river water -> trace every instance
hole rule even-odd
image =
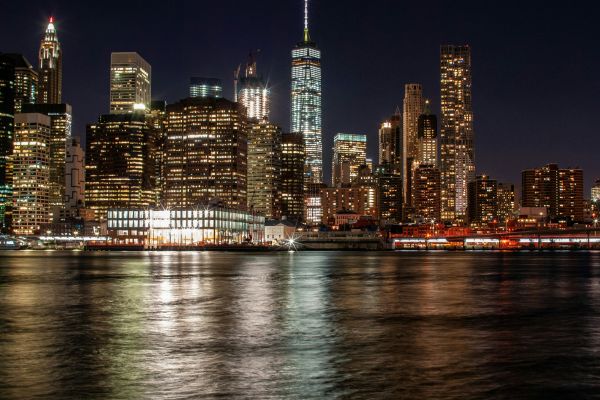
[[[542,398],[591,398],[600,395],[600,252],[503,253],[499,252],[358,253],[354,252],[238,253],[197,252],[109,253],[18,251],[0,253],[0,399],[43,398],[78,399],[213,398],[405,398],[409,399]]]

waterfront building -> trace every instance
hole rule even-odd
[[[506,223],[511,220],[515,217],[515,189],[513,184],[509,184],[498,182],[497,187],[497,218],[500,223]]]
[[[327,185],[323,183],[309,183],[307,186],[305,183],[304,200],[304,208],[305,212],[304,221],[309,226],[316,226],[320,225],[322,221],[323,211],[321,193],[321,189],[327,187]]]
[[[305,0],[304,17],[304,32],[303,39],[292,51],[291,88],[291,130],[302,134],[305,141],[305,182],[320,184],[323,180],[322,127],[321,90],[321,52],[314,41],[310,38],[308,26],[308,0]]]
[[[0,54],[0,232],[6,232],[10,224],[10,213],[12,202],[12,169],[10,158],[13,149],[14,129],[15,99],[15,67],[13,59],[4,54]]]
[[[110,78],[110,114],[128,113],[132,113],[149,109],[151,101],[151,67],[149,63],[136,52],[113,52],[111,55]]]
[[[65,173],[64,179],[65,185],[65,209],[67,215],[72,215],[73,212],[83,207],[85,203],[85,165],[84,160],[85,154],[78,137],[72,137],[67,143],[66,150]]]
[[[591,200],[596,203],[600,203],[600,179],[597,179],[591,190]]]
[[[154,131],[148,128],[143,111],[127,114],[117,114],[101,115],[97,123],[87,125],[86,161],[85,170],[86,179],[85,190],[86,206],[95,211],[98,220],[105,220],[108,208],[125,208],[146,207],[154,205],[156,180],[155,175],[155,153],[156,140],[153,136]]]
[[[37,103],[52,104],[60,104],[62,97],[62,50],[58,39],[53,17],[50,17],[44,37],[41,42],[39,52],[39,93],[37,99]]]
[[[394,170],[401,174],[403,169],[402,166],[403,144],[403,122],[399,107],[397,108],[395,113],[387,120],[382,123],[379,130],[379,165],[387,164],[392,166]]]
[[[268,119],[270,110],[269,95],[269,91],[262,77],[258,74],[256,60],[251,52],[245,70],[245,74],[240,77],[238,70],[236,78],[236,91],[235,95],[238,102],[242,104],[246,109],[248,119],[253,120],[261,120],[264,118]]]
[[[400,173],[397,173],[392,165],[385,163],[377,167],[374,174],[377,180],[378,194],[377,198],[378,200],[378,219],[381,226],[385,226],[402,222],[403,216],[402,176]]]
[[[265,242],[275,244],[285,244],[286,241],[294,237],[296,230],[296,224],[292,222],[285,220],[271,220],[265,222],[265,231],[264,236],[265,238]]]
[[[561,169],[555,164],[549,164],[544,167],[526,170],[522,172],[522,207],[548,207],[548,215],[551,220],[567,220],[573,222],[581,222],[583,219],[583,170],[576,168]]]
[[[335,215],[344,210],[351,210],[359,216],[370,216],[374,219],[378,218],[377,199],[377,188],[367,185],[354,185],[350,187],[332,187],[334,188],[325,187],[321,189],[322,219],[322,224],[331,226],[334,225]]]
[[[164,204],[165,176],[165,167],[167,131],[166,127],[167,119],[166,109],[167,103],[163,100],[151,101],[150,109],[146,114],[146,121],[148,128],[152,131],[150,136],[154,138],[155,142],[155,155],[154,157],[155,171],[154,175],[156,180],[155,189],[155,199],[154,204]]]
[[[23,112],[23,105],[36,103],[38,91],[38,74],[26,58],[20,54],[2,54],[1,56],[6,59],[7,62],[12,62],[14,69],[14,112],[19,113]]]
[[[492,223],[498,223],[498,198],[497,181],[489,178],[487,175],[480,175],[468,184],[468,220],[471,225],[478,226],[485,226]]]
[[[15,115],[15,137],[12,157],[13,171],[13,199],[12,230],[15,235],[28,235],[39,234],[43,228],[50,222],[49,191],[49,163],[50,159],[49,146],[51,131],[51,119],[46,115],[35,113],[21,113]]]
[[[190,77],[189,95],[190,97],[209,98],[218,98],[222,97],[223,88],[221,80],[216,78],[196,77]]]
[[[441,111],[440,154],[442,217],[443,221],[455,221],[464,222],[468,203],[467,198],[468,182],[475,178],[473,114],[472,107],[471,84],[471,52],[469,46],[443,45],[441,49]]]
[[[142,246],[149,249],[191,247],[221,245],[243,244],[249,242],[260,243],[264,241],[265,220],[264,216],[240,210],[208,204],[203,207],[161,209],[143,208],[110,209],[107,213],[107,228],[112,245],[137,246]]]
[[[248,129],[243,105],[221,98],[188,98],[167,106],[167,137],[165,149],[165,205],[170,208],[189,208],[207,204],[214,199],[218,199],[227,207],[243,210],[247,205],[247,163]]]
[[[282,150],[282,136],[280,127],[271,123],[265,118],[258,123],[253,124],[249,130],[248,145],[248,193],[247,197],[248,209],[261,213],[268,219],[278,218],[281,212],[280,201]]]
[[[441,175],[439,169],[430,164],[421,164],[414,170],[413,183],[413,205],[415,218],[421,220],[428,222],[441,222]]]
[[[72,120],[72,107],[68,104],[27,104],[23,106],[24,113],[37,113],[46,115],[50,117],[51,125],[51,129],[49,139],[49,179],[48,185],[49,191],[49,202],[51,210],[53,216],[57,217],[64,206],[65,194],[65,177],[66,155],[67,144],[71,138]]]
[[[429,111],[429,101],[426,101],[424,113],[419,116],[418,123],[418,146],[417,165],[425,164],[437,167],[438,163],[437,129],[437,117]]]
[[[421,84],[411,83],[405,85],[405,94],[403,102],[403,152],[402,156],[403,162],[403,166],[404,202],[409,205],[412,205],[412,176],[417,163],[418,153],[418,127],[419,117],[423,114],[424,108],[424,101],[422,88]]]
[[[280,190],[281,216],[289,220],[297,223],[302,221],[304,217],[304,177],[305,155],[304,139],[301,133],[283,133],[281,141],[281,172],[280,176],[281,182]]]
[[[359,134],[337,133],[334,138],[334,142],[332,164],[332,185],[336,187],[343,184],[351,184],[358,175],[359,167],[366,164],[367,136],[363,134]]]

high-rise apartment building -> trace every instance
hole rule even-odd
[[[403,216],[402,175],[394,171],[392,164],[384,163],[377,167],[374,174],[377,180],[377,187],[379,188],[378,199],[378,218],[382,226],[399,223],[402,222]]]
[[[522,172],[522,207],[546,207],[548,210],[548,215],[551,219],[560,220],[569,220],[575,222],[579,222],[583,221],[583,171],[577,168],[561,169],[555,164],[549,164],[541,168],[531,169]]]
[[[235,96],[237,101],[245,107],[248,119],[253,120],[261,120],[269,117],[270,106],[269,101],[269,91],[262,77],[258,74],[256,60],[251,52],[245,70],[244,76],[236,76],[236,91]]]
[[[49,116],[36,113],[21,113],[15,115],[15,137],[12,157],[13,171],[13,195],[12,228],[15,235],[29,235],[38,234],[50,221],[49,190],[49,162],[50,158],[49,145],[49,140],[51,132],[51,121]]]
[[[84,151],[81,145],[79,138],[73,137],[67,142],[66,153],[65,180],[65,206],[66,214],[70,216],[76,215],[76,211],[84,206],[85,202],[85,174]]]
[[[243,107],[237,103],[221,98],[188,98],[167,106],[167,139],[165,149],[165,205],[171,208],[175,207],[182,208],[205,206],[213,200],[222,201],[226,207],[244,210],[247,205],[247,151],[248,129]]]
[[[291,131],[303,133],[306,154],[305,165],[305,182],[310,183],[321,183],[323,179],[322,125],[321,93],[321,52],[310,37],[308,27],[308,0],[305,0],[304,29],[304,38],[292,51],[291,88]]]
[[[14,68],[14,88],[15,92],[14,107],[15,113],[19,113],[23,112],[23,105],[36,103],[38,92],[38,74],[26,58],[20,54],[3,54],[2,56],[12,61]]]
[[[154,175],[156,180],[155,189],[155,199],[154,203],[161,206],[164,202],[165,170],[164,172],[166,153],[166,143],[167,137],[166,122],[167,118],[166,111],[167,102],[163,100],[155,100],[151,102],[150,110],[146,114],[146,121],[148,128],[152,131],[150,135],[156,141],[154,147],[155,155],[154,157],[155,171]]]
[[[108,209],[115,208],[140,208],[154,205],[155,195],[155,146],[156,140],[153,136],[154,131],[148,128],[143,111],[129,114],[117,114],[101,115],[97,123],[87,125],[86,157],[85,174],[86,178],[85,189],[86,206],[95,211],[97,219],[104,220]]]
[[[513,218],[515,209],[515,189],[513,184],[509,184],[498,182],[497,187],[497,218],[499,223],[505,223],[509,221]]]
[[[189,93],[190,97],[209,98],[218,98],[222,97],[223,88],[221,80],[216,78],[196,77],[191,77],[190,80]]]
[[[440,148],[440,162],[442,193],[442,219],[446,221],[464,221],[468,204],[467,195],[469,182],[475,178],[473,115],[471,93],[471,52],[469,46],[443,45],[441,49],[441,113]]]
[[[53,17],[50,18],[44,37],[41,42],[39,52],[39,92],[37,98],[37,103],[60,104],[62,97],[62,50],[58,39]]]
[[[110,114],[131,113],[149,109],[151,101],[151,65],[136,52],[113,52],[111,55],[110,78]]]
[[[49,194],[49,203],[53,216],[58,216],[60,209],[64,207],[65,191],[65,177],[66,151],[67,145],[71,138],[72,114],[72,109],[70,105],[66,104],[27,104],[23,106],[24,113],[37,113],[46,115],[50,117],[51,125],[51,129],[49,139],[49,180],[48,184]]]
[[[475,180],[469,182],[468,187],[468,220],[471,225],[482,226],[493,223],[498,223],[498,198],[497,181],[489,178],[488,175],[477,176]]]
[[[413,174],[413,203],[415,218],[430,222],[440,222],[441,218],[441,180],[440,171],[434,165],[428,164],[420,164],[415,170]]]
[[[13,150],[14,128],[15,100],[15,67],[13,59],[4,54],[0,54],[0,232],[6,232],[10,224],[10,212],[12,204],[12,169],[10,159]]]
[[[417,164],[419,165],[423,164],[437,167],[438,163],[437,128],[437,117],[429,111],[429,104],[426,100],[425,110],[423,114],[418,117],[418,149]]]
[[[268,219],[278,218],[280,214],[281,163],[282,149],[282,136],[280,127],[271,123],[265,118],[258,123],[252,124],[249,131],[248,144],[248,176],[247,199],[248,209],[261,213]]]
[[[359,134],[337,133],[334,138],[334,142],[332,164],[332,184],[334,187],[345,184],[351,184],[358,175],[359,167],[366,164],[367,136],[363,134]]]
[[[386,164],[393,165],[395,170],[400,174],[402,170],[403,138],[402,116],[399,107],[394,114],[387,120],[382,123],[379,130],[379,164]]]
[[[304,177],[305,155],[304,139],[301,133],[285,133],[282,135],[281,158],[281,187],[280,192],[281,200],[281,216],[291,221],[301,222],[304,217]]]
[[[422,88],[421,84],[411,83],[405,85],[405,94],[403,102],[403,168],[404,200],[406,204],[412,204],[412,175],[416,166],[418,155],[418,127],[419,117],[423,114],[424,108],[424,101]]]

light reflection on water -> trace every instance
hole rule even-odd
[[[322,253],[314,252],[259,254],[186,252],[116,253],[0,252],[0,398],[178,398],[185,397],[296,398],[346,397],[359,398],[416,398],[586,397],[600,392],[600,291],[600,253]]]

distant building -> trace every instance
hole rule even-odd
[[[10,159],[13,150],[14,132],[15,98],[15,66],[13,58],[8,57],[4,54],[0,54],[0,232],[7,232],[10,224],[10,211],[12,208],[12,166]]]
[[[394,172],[394,167],[389,164],[383,164],[377,167],[374,174],[377,180],[378,194],[378,218],[382,226],[399,223],[403,221],[403,207],[402,184],[402,174]]]
[[[505,223],[513,219],[515,212],[515,189],[513,184],[509,184],[503,183],[498,182],[497,187],[497,218],[500,223]]]
[[[549,164],[543,167],[522,171],[522,207],[547,207],[549,218],[553,220],[568,220],[572,222],[583,222],[583,171],[577,168],[561,169],[555,164]]]
[[[392,166],[395,171],[401,174],[403,169],[402,166],[403,142],[403,125],[402,116],[399,109],[397,109],[394,115],[382,123],[379,132],[379,164],[381,165],[386,164]]]
[[[190,97],[207,98],[221,98],[222,96],[223,89],[221,80],[216,78],[196,77],[192,77],[190,80],[189,93]]]
[[[424,113],[419,116],[418,123],[418,129],[417,142],[418,148],[417,163],[418,165],[422,164],[429,165],[436,167],[438,166],[438,158],[437,153],[438,149],[437,142],[437,119],[435,115],[430,113],[429,108],[429,103],[427,100]]]
[[[246,109],[248,119],[253,120],[261,120],[269,117],[270,105],[269,100],[269,90],[264,81],[257,71],[256,61],[252,53],[251,53],[243,76],[236,76],[236,100],[243,105]]]
[[[65,180],[65,208],[68,214],[74,214],[68,211],[74,211],[84,206],[85,202],[85,176],[84,151],[81,145],[79,138],[72,138],[67,142],[66,153]]]
[[[323,210],[322,219],[322,224],[327,225],[334,225],[335,217],[340,211],[347,210],[351,210],[359,216],[369,215],[375,219],[378,217],[377,200],[377,189],[369,186],[357,185],[350,187],[321,188],[321,202]]]
[[[155,204],[160,205],[164,204],[165,174],[166,151],[165,147],[167,138],[166,119],[167,121],[166,110],[167,103],[163,100],[156,100],[151,102],[150,110],[146,114],[146,121],[148,128],[152,131],[150,136],[156,139],[155,149],[155,176],[156,180],[155,191]]]
[[[593,202],[600,203],[600,179],[597,179],[595,183],[591,190],[591,199]]]
[[[424,102],[422,86],[419,84],[411,83],[405,85],[405,94],[403,104],[403,168],[404,202],[412,206],[412,175],[416,166],[418,155],[418,125],[419,117],[424,113]]]
[[[38,74],[26,58],[20,54],[3,54],[2,57],[6,57],[8,60],[12,60],[14,67],[14,88],[15,92],[14,105],[14,109],[15,113],[19,113],[23,112],[23,105],[28,104],[35,104],[37,99],[38,91]]]
[[[337,133],[334,138],[334,143],[332,165],[332,184],[334,187],[343,184],[350,184],[358,175],[358,170],[361,165],[366,165],[367,136],[363,134],[359,134]]]
[[[441,222],[441,192],[440,171],[434,165],[422,164],[415,169],[413,179],[413,205],[416,218],[431,222]]]
[[[285,133],[282,135],[281,166],[281,185],[280,189],[281,215],[291,221],[299,222],[303,220],[304,216],[304,176],[305,156],[304,137],[299,133]]]
[[[296,230],[296,225],[290,221],[282,220],[271,220],[265,222],[265,242],[268,242],[276,244],[284,244],[286,240],[292,238]]]
[[[47,104],[60,104],[62,97],[62,50],[58,39],[53,17],[51,17],[48,24],[44,37],[41,42],[39,52],[39,93],[37,97],[37,102]]]
[[[97,123],[87,125],[86,158],[85,172],[86,177],[85,190],[86,206],[95,211],[98,219],[104,220],[108,209],[115,208],[125,208],[148,207],[154,205],[155,195],[155,146],[156,140],[153,136],[153,131],[148,128],[143,111],[129,114],[119,114],[101,115]]]
[[[244,211],[247,206],[247,163],[248,129],[243,107],[237,103],[221,98],[188,98],[167,106],[167,138],[165,150],[165,205],[170,208],[186,208],[206,206],[210,201],[216,200],[221,202],[227,207]]]
[[[50,222],[49,187],[49,163],[50,159],[49,146],[49,140],[51,133],[51,120],[48,116],[37,113],[21,113],[15,115],[15,138],[12,158],[13,168],[13,212],[12,229],[15,235],[30,235],[39,234],[42,228]]]
[[[305,212],[304,221],[308,226],[317,226],[322,223],[323,211],[321,192],[321,189],[328,187],[323,183],[311,183],[305,184],[304,199],[304,208]]]
[[[248,144],[248,209],[262,213],[268,219],[279,218],[281,214],[280,200],[282,149],[282,139],[281,128],[264,119],[258,123],[252,124],[249,131]]]
[[[136,52],[113,52],[111,55],[110,78],[110,114],[131,113],[138,111],[143,111],[149,109],[151,101],[151,65]]]
[[[441,63],[441,119],[440,142],[440,162],[442,193],[442,220],[447,221],[455,221],[464,222],[468,204],[468,182],[472,181],[475,177],[474,144],[473,115],[472,106],[471,51],[469,46],[443,45],[440,53]]]
[[[469,183],[468,188],[468,220],[471,225],[481,226],[498,222],[497,216],[498,214],[497,181],[492,179],[485,175],[481,175]]]

